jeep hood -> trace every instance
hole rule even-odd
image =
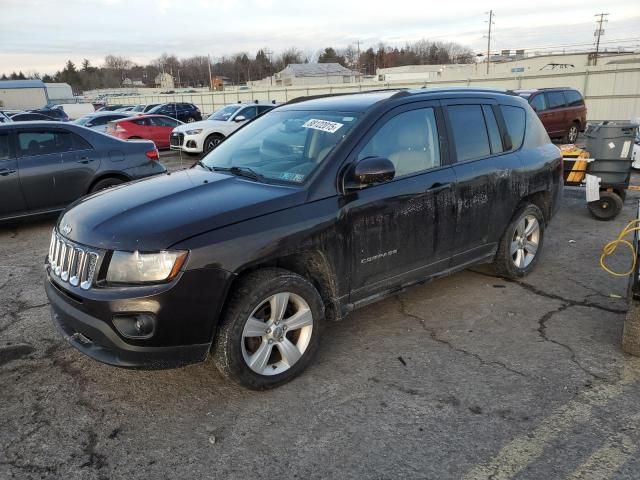
[[[288,186],[265,184],[219,172],[210,172],[199,167],[166,175],[161,175],[101,191],[75,202],[61,215],[57,225],[58,231],[70,231],[66,236],[71,240],[94,248],[109,249],[151,251],[166,249],[187,238],[231,224],[294,206],[304,202],[305,191]]]

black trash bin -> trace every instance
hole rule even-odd
[[[586,143],[586,149],[594,160],[588,163],[587,173],[600,178],[600,199],[589,203],[589,210],[594,217],[603,220],[609,220],[615,218],[621,211],[631,175],[631,159],[636,131],[638,125],[630,122],[604,122],[597,124],[588,124],[585,131]]]

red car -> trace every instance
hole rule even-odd
[[[173,129],[183,123],[179,121],[163,115],[140,115],[109,122],[107,126],[106,133],[117,137],[124,140],[135,139],[145,139],[153,141],[158,149],[163,148],[169,148],[170,144],[170,136]]]

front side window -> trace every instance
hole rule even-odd
[[[562,91],[558,91],[556,92],[549,92],[546,94],[549,108],[551,109],[565,107],[565,100],[564,95]]]
[[[547,109],[547,103],[544,94],[539,94],[534,96],[530,103],[533,108],[537,111],[543,111]]]
[[[244,116],[246,120],[254,119],[257,115],[257,108],[255,107],[247,107],[238,112],[238,116]]]
[[[209,120],[228,121],[235,112],[242,107],[235,105],[229,105],[218,110],[209,116],[208,119]]]
[[[231,169],[231,173],[242,171],[256,174],[257,179],[261,180],[301,184],[315,171],[358,121],[359,114],[330,111],[279,111],[260,117],[236,132],[208,154],[201,162],[209,169],[227,170]]]
[[[427,170],[441,165],[439,145],[439,139],[434,111],[432,108],[422,108],[401,113],[392,118],[375,133],[358,155],[358,160],[373,156],[388,158],[394,165],[396,171],[395,176],[399,177]]]
[[[452,129],[457,157],[458,162],[486,157],[490,155],[490,145],[481,105],[454,105],[447,108],[448,114]]]

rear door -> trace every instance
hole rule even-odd
[[[452,241],[454,253],[452,265],[461,266],[492,255],[504,227],[512,215],[514,206],[512,197],[515,197],[511,183],[511,170],[521,167],[516,153],[509,151],[505,148],[503,134],[499,126],[503,119],[496,101],[489,99],[457,99],[442,102],[446,105],[446,110],[451,142],[450,146],[455,158],[454,170],[456,177],[457,216],[454,235]]]
[[[18,166],[12,139],[12,134],[7,130],[0,131],[0,217],[5,217],[19,214],[27,210],[27,206],[20,185]]]
[[[562,91],[550,91],[545,93],[548,109],[546,113],[549,115],[549,127],[547,130],[551,135],[556,136],[564,134],[567,129],[567,122],[566,115],[567,117],[565,98]]]
[[[355,303],[402,284],[411,283],[448,268],[451,242],[455,227],[454,171],[448,163],[446,144],[441,141],[444,136],[444,127],[438,101],[412,103],[396,108],[384,115],[363,139],[350,158],[351,162],[373,156],[389,158],[396,168],[394,180],[345,195],[344,219],[349,236],[348,243],[351,247],[351,301]]]
[[[552,112],[548,112],[548,106],[546,97],[544,93],[538,93],[533,95],[529,102],[532,107],[536,112],[547,132],[550,132],[552,127]]]
[[[99,155],[86,140],[69,131],[49,128],[36,128],[32,129],[22,129],[17,132],[18,161],[22,188],[27,205],[32,210],[48,209],[61,207],[87,193],[93,173],[99,166]]]

